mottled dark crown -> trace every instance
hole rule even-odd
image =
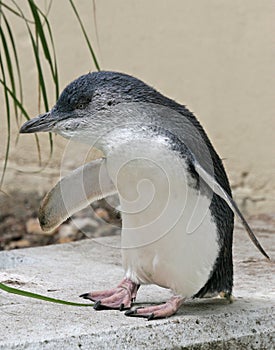
[[[163,96],[154,89],[144,83],[140,80],[126,74],[107,71],[103,71],[99,72],[95,72],[84,75],[75,80],[66,87],[62,93],[57,103],[58,110],[72,110],[76,108],[80,105],[84,106],[94,99],[107,100],[109,105],[124,102],[143,102],[160,103],[165,97]]]

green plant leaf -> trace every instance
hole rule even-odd
[[[2,26],[0,26],[0,39],[1,37],[4,52],[6,61],[7,71],[9,75],[9,78],[11,85],[12,90],[16,93],[15,78],[14,80],[13,66],[12,62],[11,57],[4,32],[3,31]],[[14,107],[16,118],[18,116],[16,104],[14,102]],[[2,69],[2,73],[3,75],[3,71]]]
[[[11,120],[10,107],[9,96],[7,91],[5,87],[4,91],[4,95],[5,103],[7,118],[7,138],[4,163],[2,174],[0,181],[0,188],[2,187],[7,166],[10,147],[11,131]],[[1,50],[0,53],[0,66],[2,74],[4,86],[6,87],[7,86],[6,82],[6,78],[5,71],[3,64]]]
[[[22,105],[23,102],[23,95],[22,80],[19,62],[17,51],[13,34],[12,33],[11,26],[10,26],[6,16],[3,12],[1,14],[6,26],[10,41],[13,51],[13,56],[15,61],[17,77],[18,77],[19,93],[19,98]],[[18,127],[19,127],[19,122],[17,112],[16,114],[16,119]],[[21,116],[22,115],[20,111],[20,118]],[[15,89],[14,92],[16,95]]]
[[[7,86],[5,80],[0,78],[0,83],[3,85],[4,89],[5,92],[10,95],[26,119],[29,120],[30,118],[29,114],[28,114],[23,105],[17,98],[13,91]]]
[[[93,60],[97,70],[100,71],[100,67],[93,49],[92,47],[89,39],[82,21],[74,4],[73,0],[69,0],[75,14],[77,18],[84,36],[86,41],[86,43],[92,56]]]
[[[25,22],[31,42],[34,56],[36,64],[37,72],[38,72],[39,88],[41,90],[43,99],[44,105],[45,110],[49,111],[49,107],[47,93],[43,71],[42,66],[40,61],[39,50],[38,45],[31,30],[29,23],[26,21],[24,15],[22,11],[15,1],[13,1],[14,4],[17,8]],[[30,3],[31,0],[29,0]]]
[[[49,297],[34,293],[19,289],[8,286],[2,283],[0,283],[0,289],[6,292],[22,296],[41,300],[54,303],[72,306],[83,307],[91,307],[95,304],[91,303],[87,304],[83,303],[79,303],[71,302],[59,299]]]
[[[58,98],[59,92],[59,83],[58,79],[57,66],[55,50],[53,38],[50,26],[46,16],[38,7],[34,2],[33,0],[29,0],[29,4],[32,12],[35,24],[35,29],[39,39],[42,45],[44,55],[49,64],[51,72],[55,87],[56,87],[56,98]],[[41,20],[39,14],[42,16],[46,24],[47,29],[49,34],[51,44],[53,51],[53,59],[52,59],[46,37]]]
[[[22,13],[18,12],[11,7],[7,5],[7,4],[0,0],[0,6],[1,6],[5,8],[12,13],[17,16],[21,18],[23,18],[30,23],[34,24],[33,23],[32,21],[27,19],[24,15],[22,17]]]
[[[8,96],[10,95],[22,113],[22,114],[28,121],[30,118],[28,114],[22,104],[17,98],[11,89],[6,85],[6,81],[1,79],[0,78],[0,82],[4,88],[4,94]],[[4,166],[0,183],[0,188],[1,188],[3,181],[5,173],[8,160],[9,149],[10,145],[10,139],[8,139],[6,150],[6,155],[5,159]],[[40,149],[40,145],[38,136],[35,133],[34,135],[38,152],[38,156],[39,158],[41,153]],[[8,127],[10,127],[10,112],[9,114],[7,110],[7,115]],[[0,55],[0,62],[1,60],[1,53]]]

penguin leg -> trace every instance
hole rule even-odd
[[[131,307],[132,303],[135,299],[140,285],[133,282],[129,278],[124,278],[119,285],[115,288],[107,290],[100,291],[96,291],[79,295],[85,299],[89,299],[96,302],[94,305],[94,310],[113,309],[118,309],[121,311],[127,309]]]
[[[180,296],[174,296],[171,298],[165,303],[158,305],[151,306],[147,307],[143,307],[127,310],[125,313],[126,316],[135,317],[141,317],[146,318],[149,320],[169,317],[176,313],[185,300],[186,299]]]

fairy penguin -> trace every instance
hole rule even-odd
[[[252,240],[261,252],[266,255],[232,198],[230,186],[223,164],[198,120],[186,107],[163,95],[137,78],[117,72],[101,71],[83,75],[68,85],[61,94],[55,106],[48,112],[26,122],[21,128],[20,133],[55,132],[67,138],[88,144],[103,151],[105,157],[84,165],[62,179],[48,194],[42,202],[39,215],[41,226],[44,230],[52,230],[75,212],[96,200],[117,193],[119,198],[122,221],[121,244],[122,261],[125,274],[118,286],[109,290],[86,293],[80,296],[95,301],[95,310],[106,308],[124,310],[127,316],[145,317],[149,319],[168,317],[174,314],[187,298],[222,292],[229,298],[232,292],[233,278],[232,245],[234,212],[238,215]],[[137,308],[131,307],[141,284],[155,284],[172,290],[175,294],[165,304]]]

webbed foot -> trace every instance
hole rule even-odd
[[[126,316],[135,317],[143,317],[148,319],[149,320],[169,317],[176,313],[184,301],[186,299],[179,296],[173,296],[173,297],[163,304],[146,307],[140,307],[128,310],[125,313]]]
[[[101,291],[96,291],[79,295],[85,299],[89,299],[95,301],[94,308],[95,310],[112,309],[117,309],[121,311],[127,309],[131,307],[133,301],[135,300],[139,285],[133,282],[129,278],[124,278],[119,285],[115,288],[107,290]]]

